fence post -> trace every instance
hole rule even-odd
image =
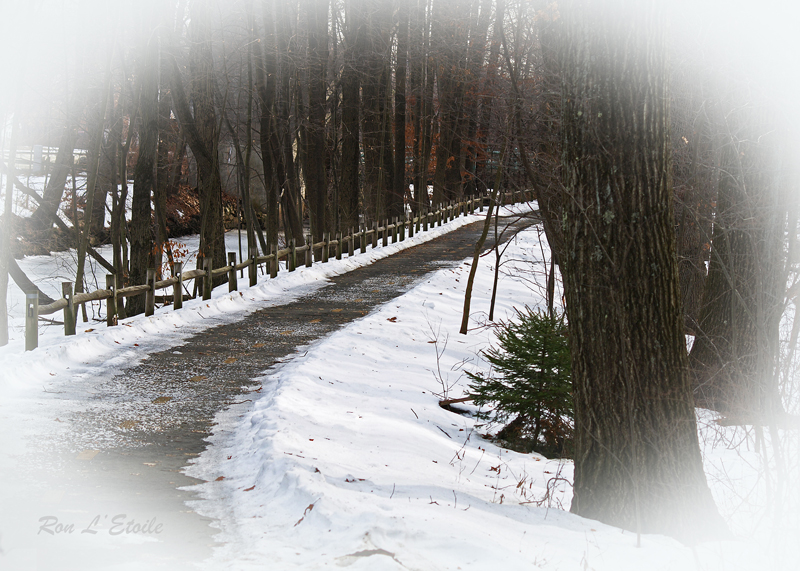
[[[120,298],[117,292],[123,284],[123,279],[119,274],[115,274],[115,302],[117,317],[117,319],[125,319],[127,315],[124,304],[123,298]]]
[[[372,248],[377,248],[378,238],[378,224],[377,220],[373,222]]]
[[[173,309],[177,310],[182,308],[182,298],[183,294],[182,285],[182,262],[174,262],[172,270],[173,277],[177,277],[177,282],[173,286]]]
[[[26,334],[25,351],[29,351],[38,347],[38,292],[26,293]]]
[[[341,232],[338,232],[337,235],[336,257],[337,261],[342,259],[343,241],[343,237]]]
[[[289,245],[289,249],[290,251],[288,256],[287,263],[288,271],[293,272],[296,268],[296,245],[295,238],[291,238]]]
[[[106,289],[110,290],[111,294],[106,301],[107,318],[106,319],[108,328],[109,327],[117,325],[116,297],[115,284],[116,286],[115,276],[112,274],[106,274]],[[67,309],[65,308],[64,318],[65,328],[65,333],[66,335],[67,323]]]
[[[330,234],[327,232],[323,232],[323,244],[321,250],[321,262],[324,263],[328,262],[330,255]]]
[[[414,233],[415,219],[413,211],[412,211],[410,215],[410,219],[408,227],[408,237],[413,239]]]
[[[62,282],[62,295],[67,301],[67,305],[63,311],[63,316],[65,336],[76,335],[76,315],[74,306],[73,287],[71,282]]]
[[[366,225],[362,225],[364,226],[361,226],[360,237],[360,250],[363,255],[366,251],[367,246],[366,229]]]
[[[355,248],[354,244],[355,236],[353,227],[351,227],[350,230],[348,244],[348,257],[352,257],[354,254],[354,248]]]
[[[212,258],[206,256],[203,260],[203,269],[205,274],[203,278],[202,299],[205,300],[209,300],[211,298],[212,290],[212,275],[213,263]]]
[[[306,236],[306,242],[307,248],[305,252],[305,267],[312,267],[313,263],[313,238],[311,234]]]
[[[248,270],[249,286],[252,287],[256,285],[257,281],[257,269],[256,262],[257,252],[257,248],[251,247],[249,251],[249,258],[250,262],[248,266]]]
[[[231,268],[228,273],[229,288],[229,292],[233,292],[238,290],[238,277],[236,273],[235,267],[236,263],[236,252],[229,252],[227,255],[228,264]]]
[[[407,221],[408,220],[407,213],[404,211],[403,215],[397,220],[402,220],[401,224],[399,228],[399,239],[401,242],[404,241]]]
[[[154,314],[155,302],[155,289],[156,273],[155,269],[149,268],[146,274],[146,282],[150,289],[146,290],[145,309],[145,316],[151,316]]]

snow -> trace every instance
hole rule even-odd
[[[318,569],[343,567],[374,570],[416,569],[705,570],[797,569],[798,555],[798,436],[781,433],[782,449],[766,434],[758,451],[753,429],[719,427],[707,411],[698,411],[701,445],[712,492],[737,539],[689,548],[665,536],[643,536],[639,548],[635,534],[570,514],[572,463],[500,449],[481,436],[494,428],[437,406],[441,396],[459,397],[466,389],[465,371],[485,367],[480,352],[494,341],[494,329],[487,321],[495,257],[480,260],[473,293],[469,335],[459,335],[464,286],[472,260],[433,273],[407,293],[310,346],[307,352],[263,372],[260,393],[219,413],[209,447],[185,471],[206,482],[196,487],[202,497],[190,506],[199,513],[216,519],[221,544],[203,567],[210,569]],[[466,217],[402,242],[339,261],[281,273],[274,281],[262,276],[256,286],[231,295],[218,289],[210,302],[190,301],[178,313],[162,307],[152,318],[135,317],[112,329],[102,325],[67,339],[55,326],[42,334],[39,350],[23,354],[19,338],[0,351],[0,433],[3,437],[2,475],[40,441],[60,438],[51,418],[82,405],[76,386],[101,373],[137,362],[152,351],[169,347],[201,328],[235,320],[245,312],[282,303],[325,285],[325,279],[480,218]],[[539,231],[532,229],[518,235],[504,255],[495,314],[501,319],[511,318],[515,307],[543,305],[541,273],[550,254]],[[782,450],[784,503],[775,514],[775,450]],[[28,258],[20,265],[42,278],[63,260],[54,255],[52,263]],[[9,553],[13,522],[0,517],[0,548]],[[16,484],[0,475],[0,491],[11,496]]]

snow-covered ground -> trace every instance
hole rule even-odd
[[[467,386],[464,371],[485,367],[480,354],[495,338],[486,321],[492,281],[493,256],[481,259],[473,292],[470,334],[458,335],[469,262],[436,272],[406,294],[308,348],[308,352],[263,373],[263,391],[219,414],[209,448],[186,471],[204,480],[194,510],[217,519],[222,544],[205,566],[210,569],[314,569],[343,567],[374,570],[414,569],[683,570],[797,570],[800,559],[798,440],[795,434],[781,434],[780,449],[764,434],[757,450],[754,430],[718,427],[709,413],[698,412],[701,441],[709,484],[737,539],[689,548],[663,536],[645,536],[637,548],[636,535],[567,513],[573,464],[502,450],[481,437],[490,427],[438,407],[441,395],[460,396]],[[51,420],[75,405],[71,386],[95,374],[139,361],[150,351],[165,348],[208,324],[208,319],[232,321],[246,311],[286,301],[325,284],[325,278],[439,234],[444,228],[349,259],[287,273],[232,295],[218,290],[211,302],[190,301],[179,313],[164,308],[151,318],[137,317],[109,330],[103,324],[67,340],[56,329],[43,335],[39,350],[22,354],[19,340],[0,350],[0,433],[3,439],[0,461],[0,493],[13,497],[15,484],[2,475],[14,473],[15,463],[42,440],[58,440],[60,427]],[[514,307],[542,305],[543,263],[550,256],[536,228],[519,235],[504,256],[496,314],[502,319],[512,316]],[[14,521],[0,514],[0,560],[12,557],[17,547],[9,539],[34,535],[39,523]],[[479,218],[470,217],[450,223],[450,228]]]

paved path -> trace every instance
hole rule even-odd
[[[76,438],[83,433],[106,433],[112,445],[101,450],[62,454],[60,489],[46,515],[51,514],[64,524],[74,523],[76,530],[97,529],[99,534],[75,534],[72,542],[44,533],[37,538],[43,549],[36,555],[43,568],[76,569],[107,569],[126,564],[135,569],[146,563],[151,568],[175,569],[210,556],[214,544],[212,522],[192,512],[185,502],[195,497],[192,491],[179,488],[198,483],[180,472],[187,462],[204,450],[215,414],[231,404],[248,400],[247,393],[258,388],[254,379],[276,364],[288,360],[309,344],[407,291],[432,271],[459,263],[471,255],[483,225],[481,221],[332,279],[330,284],[292,303],[256,311],[237,322],[218,325],[193,336],[182,345],[152,354],[143,362],[106,379],[98,379],[85,409],[68,419]],[[133,533],[139,524],[151,533]],[[124,532],[109,539],[110,529]],[[525,219],[514,226],[530,225]]]

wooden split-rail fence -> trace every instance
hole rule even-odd
[[[481,213],[488,200],[487,194],[457,202],[450,202],[435,210],[428,210],[417,216],[406,214],[402,219],[385,220],[382,226],[375,222],[347,235],[339,233],[333,240],[327,232],[321,242],[313,243],[308,235],[305,245],[296,248],[294,239],[290,240],[287,248],[279,249],[273,243],[270,254],[258,256],[253,249],[248,258],[236,264],[236,253],[230,251],[227,256],[228,265],[215,269],[210,258],[203,259],[203,269],[183,270],[181,262],[174,262],[170,279],[157,280],[156,269],[147,269],[146,284],[120,287],[120,275],[106,274],[106,288],[86,293],[73,293],[72,282],[62,282],[62,298],[48,305],[39,306],[37,293],[26,293],[26,352],[38,347],[38,317],[63,311],[64,332],[67,336],[76,334],[77,309],[81,304],[99,300],[106,300],[106,321],[108,326],[115,326],[118,320],[126,317],[122,300],[128,296],[145,295],[145,316],[154,315],[157,290],[172,288],[172,296],[164,296],[164,302],[171,297],[174,310],[181,310],[184,299],[183,284],[193,279],[198,281],[196,290],[201,292],[203,300],[211,299],[214,278],[227,274],[229,292],[238,291],[238,272],[247,270],[250,287],[256,285],[259,266],[264,264],[272,279],[277,276],[281,260],[285,260],[286,271],[294,271],[302,254],[305,267],[311,267],[314,261],[327,262],[332,256],[340,260],[346,250],[348,257],[355,255],[356,248],[365,253],[369,242],[376,249],[380,238],[383,246],[400,241],[448,221],[462,215],[473,214],[477,208]],[[500,202],[505,205],[533,199],[531,191],[517,191],[503,194]]]

